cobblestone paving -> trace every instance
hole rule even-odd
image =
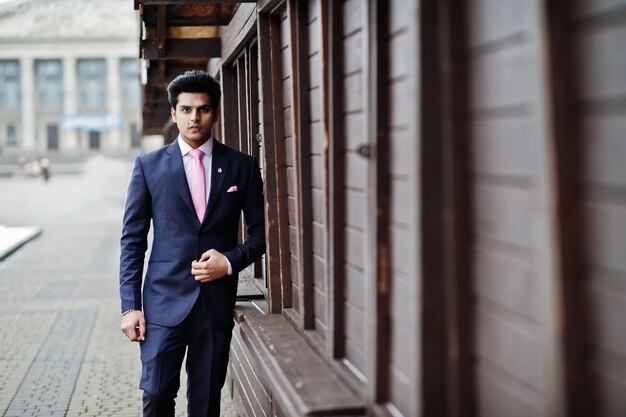
[[[119,331],[119,303],[117,289],[119,237],[124,196],[132,162],[97,157],[89,161],[82,176],[53,176],[48,184],[36,178],[0,178],[0,224],[20,226],[40,226],[44,233],[0,264],[0,416],[141,416],[141,392],[138,388],[140,366],[138,345],[129,343]],[[181,374],[181,390],[178,396],[176,417],[186,416],[185,381]],[[235,417],[236,412],[226,388],[223,394],[222,416]]]

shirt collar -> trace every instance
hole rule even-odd
[[[187,155],[193,148],[183,140],[179,135],[177,138],[177,140],[181,153],[183,157]],[[206,156],[211,156],[213,147],[213,136],[197,149],[201,149]]]

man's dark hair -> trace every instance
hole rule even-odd
[[[221,91],[220,84],[214,78],[204,71],[196,70],[190,70],[177,77],[167,86],[168,100],[172,108],[176,108],[179,94],[184,93],[208,93],[210,104],[216,110],[219,106],[221,95]]]

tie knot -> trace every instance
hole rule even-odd
[[[195,160],[201,160],[204,155],[204,153],[202,150],[198,149],[193,149],[189,151],[189,155]]]

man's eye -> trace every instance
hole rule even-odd
[[[200,111],[204,113],[209,113],[211,109],[209,108],[201,108]]]

